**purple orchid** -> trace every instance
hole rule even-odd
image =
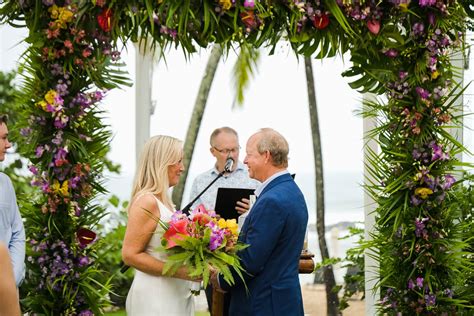
[[[421,98],[424,99],[428,99],[430,97],[430,93],[426,90],[420,87],[416,87],[416,91]]]
[[[429,294],[425,295],[425,298],[426,306],[434,306],[436,303],[436,295],[432,294]]]
[[[423,277],[417,277],[416,279],[416,283],[417,287],[421,289],[423,286],[424,281]]]
[[[428,218],[421,218],[423,219],[417,218],[415,221],[415,233],[416,237],[421,237],[424,232],[425,228],[425,224],[423,224],[429,220]],[[418,278],[417,280],[417,285],[418,283]]]
[[[419,0],[419,3],[420,7],[433,6],[436,4],[436,0]]]
[[[447,190],[451,188],[455,182],[456,180],[451,174],[447,174],[444,176],[444,180],[445,180],[442,186],[443,191],[444,190]]]
[[[212,251],[213,251],[220,247],[222,244],[224,240],[224,230],[217,229],[213,229],[211,233],[209,245],[209,249]]]

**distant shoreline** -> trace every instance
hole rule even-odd
[[[340,230],[347,230],[351,227],[358,227],[362,228],[364,225],[364,223],[359,221],[342,221],[337,223],[328,225],[325,226],[326,231],[330,231],[334,228],[336,228]],[[316,223],[310,223],[308,226],[308,230],[313,232],[317,230],[316,227]]]

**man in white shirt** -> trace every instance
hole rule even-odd
[[[222,127],[214,130],[210,137],[210,152],[215,158],[215,164],[211,169],[197,176],[193,182],[190,199],[194,199],[203,190],[224,170],[227,159],[232,158],[234,162],[230,172],[227,172],[221,177],[193,204],[192,209],[202,204],[209,210],[214,210],[218,188],[243,188],[254,189],[261,183],[250,178],[246,167],[243,163],[239,161],[240,146],[237,132],[233,129],[229,127]],[[245,199],[238,201],[235,209],[241,214],[245,212],[249,209],[249,199]],[[209,310],[212,311],[212,286],[206,287],[206,297],[208,302]],[[224,295],[224,316],[228,315],[230,299],[230,294]]]

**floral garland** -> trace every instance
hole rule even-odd
[[[350,51],[352,66],[343,75],[356,78],[350,86],[363,92],[387,93],[388,103],[366,103],[364,115],[377,117],[380,124],[371,135],[380,143],[381,153],[371,155],[375,183],[367,188],[377,201],[377,232],[369,248],[378,252],[382,277],[379,283],[383,297],[380,303],[380,312],[390,314],[451,314],[474,304],[466,289],[470,286],[461,276],[465,272],[472,274],[472,262],[464,255],[466,235],[459,218],[459,211],[451,201],[452,187],[463,180],[455,177],[454,167],[460,164],[454,156],[464,149],[446,130],[447,124],[457,123],[453,97],[453,71],[449,54],[455,49],[463,49],[465,29],[472,26],[474,14],[469,1],[437,0],[342,1],[292,0],[279,1],[261,0],[131,0],[127,1],[101,0],[84,1],[74,0],[10,1],[0,3],[0,21],[15,25],[23,23],[31,31],[27,40],[31,45],[24,58],[25,79],[23,101],[23,154],[31,160],[30,170],[35,176],[33,183],[41,192],[26,210],[29,247],[26,306],[32,313],[89,315],[101,313],[108,287],[94,261],[97,245],[92,228],[105,211],[91,202],[94,197],[103,191],[100,175],[110,133],[102,126],[97,106],[106,90],[128,82],[118,62],[117,40],[151,41],[154,47],[181,46],[186,53],[194,53],[196,45],[206,47],[211,43],[219,43],[231,47],[232,43],[275,46],[281,38],[288,39],[296,53],[321,58]]]

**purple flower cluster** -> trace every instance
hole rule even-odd
[[[406,97],[409,93],[411,89],[410,85],[409,84],[406,80],[407,76],[408,76],[408,72],[404,71],[399,71],[399,80],[398,80],[394,82],[390,82],[386,85],[389,91],[389,97],[393,99],[400,99],[400,100]]]
[[[39,242],[32,240],[30,242],[32,250],[34,254],[26,259],[31,263],[36,266],[39,271],[41,276],[40,281],[37,287],[38,290],[45,290],[49,288],[57,292],[61,292],[65,283],[77,282],[80,278],[80,268],[84,268],[90,265],[92,261],[89,257],[83,254],[76,254],[67,246],[65,242],[59,240],[53,242],[46,240]]]
[[[415,221],[415,234],[417,238],[422,237],[425,239],[429,238],[428,237],[428,232],[425,228],[425,223],[429,221],[429,218],[417,218]]]
[[[419,0],[419,3],[420,7],[433,6],[435,5],[437,1],[435,0]]]
[[[343,10],[346,16],[354,20],[359,21],[377,20],[381,20],[383,13],[381,6],[377,5],[376,1],[368,1],[364,3],[361,1],[355,1],[347,3],[347,1],[340,1],[338,0],[337,3]]]
[[[212,221],[207,224],[211,229],[210,241],[209,245],[209,249],[212,251],[216,250],[218,248],[223,244],[225,236],[225,232],[224,230],[219,228],[217,224]]]

